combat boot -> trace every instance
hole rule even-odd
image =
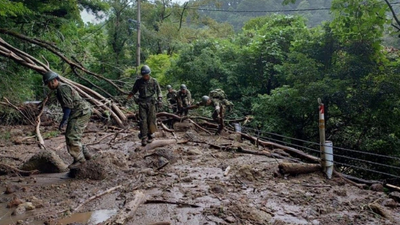
[[[87,160],[91,160],[93,157],[93,155],[91,154],[86,146],[82,146],[82,151],[85,159]]]
[[[83,158],[79,160],[74,159],[73,163],[67,167],[70,169],[76,169],[80,167],[80,166],[86,162],[85,158]]]
[[[142,140],[141,138],[141,142],[142,146],[146,146],[147,142],[147,138],[143,138]]]
[[[147,143],[152,143],[154,139],[152,135],[148,135]]]

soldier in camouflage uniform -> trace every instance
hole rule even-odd
[[[171,85],[167,85],[167,90],[168,92],[166,96],[169,104],[168,107],[168,108],[172,109],[172,112],[175,113],[176,113],[177,109],[177,91],[173,89]]]
[[[185,117],[188,113],[188,109],[191,105],[192,100],[190,91],[187,88],[185,84],[182,84],[180,88],[180,90],[177,95],[178,110],[178,114],[181,115],[185,115]]]
[[[225,91],[224,93],[221,89],[217,89],[215,90],[210,92],[210,96],[212,96],[213,97],[206,96],[206,95],[202,97],[202,102],[196,104],[196,107],[201,106],[210,106],[214,107],[214,111],[212,115],[213,120],[219,124],[217,133],[221,132],[224,126],[223,121],[226,111],[226,110],[231,111],[233,107],[233,103],[226,99]]]
[[[130,98],[138,92],[139,92],[137,103],[139,106],[139,114],[140,136],[142,145],[144,146],[148,143],[150,143],[154,140],[152,134],[157,131],[156,120],[156,103],[160,109],[162,106],[162,95],[160,87],[156,79],[150,77],[151,69],[146,65],[141,68],[141,73],[142,77],[136,80],[132,89],[128,96],[128,100]]]
[[[87,160],[91,159],[91,155],[85,146],[81,142],[82,135],[90,119],[92,111],[90,104],[81,97],[73,87],[65,83],[61,82],[58,74],[52,71],[48,71],[43,77],[44,83],[52,90],[56,90],[56,96],[63,110],[63,117],[58,130],[62,130],[65,124],[67,124],[65,135],[68,152],[73,157],[74,161],[69,167],[71,168],[78,167]]]

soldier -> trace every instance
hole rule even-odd
[[[139,117],[140,135],[142,146],[144,146],[148,143],[150,143],[154,140],[152,134],[157,131],[156,122],[156,103],[160,109],[162,106],[162,95],[160,87],[156,79],[150,77],[151,70],[150,70],[149,66],[145,65],[141,67],[141,73],[142,77],[136,80],[131,91],[128,96],[128,100],[139,91],[139,95],[136,103],[139,105]]]
[[[92,111],[90,104],[80,96],[76,90],[71,86],[65,83],[61,82],[58,74],[52,71],[48,71],[43,77],[43,82],[52,90],[56,90],[56,96],[63,110],[63,117],[58,128],[61,131],[67,122],[67,127],[65,133],[67,147],[69,154],[73,157],[74,161],[68,168],[76,168],[78,167],[87,160],[90,160],[92,156],[84,145],[82,145],[81,140],[83,133],[90,119]]]
[[[180,86],[180,90],[177,95],[178,110],[178,114],[181,115],[185,115],[185,117],[188,113],[188,107],[190,107],[192,100],[190,91],[187,88],[185,84],[183,84]]]
[[[221,133],[222,130],[224,126],[223,120],[227,109],[229,112],[233,107],[233,103],[226,99],[226,95],[224,91],[220,89],[217,89],[210,92],[209,96],[206,95],[202,97],[202,102],[196,104],[196,107],[203,105],[204,106],[212,106],[214,107],[214,111],[212,115],[212,118],[219,124],[217,133]]]
[[[166,96],[167,96],[167,98],[169,105],[168,107],[171,109],[172,109],[173,113],[176,113],[177,109],[177,91],[173,89],[171,85],[167,85],[167,90],[168,92]]]

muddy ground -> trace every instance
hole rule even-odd
[[[115,214],[134,198],[135,189],[143,191],[147,200],[147,204],[141,204],[127,224],[143,225],[156,224],[183,224],[188,225],[211,224],[310,224],[314,225],[323,224],[400,224],[400,205],[389,197],[386,193],[360,189],[336,177],[330,180],[326,179],[322,173],[315,173],[284,177],[273,177],[280,160],[263,156],[239,153],[212,148],[206,143],[218,145],[231,144],[244,146],[248,149],[258,150],[255,146],[246,141],[236,142],[234,135],[213,136],[194,129],[173,134],[167,132],[156,140],[174,140],[180,142],[149,150],[140,147],[137,129],[121,130],[90,123],[86,131],[83,142],[89,144],[90,151],[95,154],[95,160],[101,163],[99,169],[105,169],[107,177],[102,180],[78,179],[68,178],[67,173],[38,174],[27,176],[19,176],[12,174],[0,176],[0,224],[101,224]],[[41,150],[32,138],[34,129],[30,126],[15,126],[13,127],[0,127],[0,162],[18,168],[25,161]],[[58,133],[55,127],[43,127],[42,132],[46,146],[57,153],[68,166],[73,160],[67,152],[63,135]],[[378,204],[387,214],[387,219],[373,211],[369,205],[373,203]],[[116,189],[89,201],[89,199],[111,188]]]

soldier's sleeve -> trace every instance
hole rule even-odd
[[[139,79],[136,79],[136,80],[130,93],[128,94],[133,95],[135,95],[139,89],[138,87],[139,85]]]
[[[64,85],[60,87],[58,91],[59,91],[62,99],[63,103],[62,107],[73,109],[74,107],[73,102],[74,99],[72,87],[71,87],[67,85]]]

